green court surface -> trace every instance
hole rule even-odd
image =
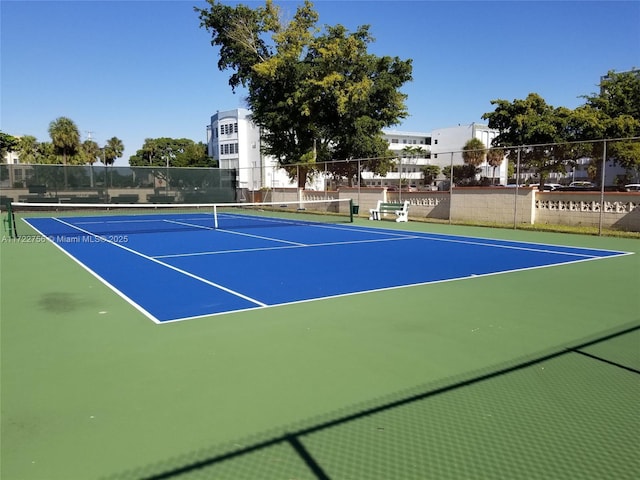
[[[381,222],[383,227],[633,252],[627,256],[349,296],[157,325],[50,243],[1,243],[1,480],[143,479],[148,478],[203,479],[640,479],[640,244],[639,240],[429,224]],[[263,280],[266,289],[291,269],[331,268],[336,276],[350,265],[335,265],[327,258],[327,265],[288,265]],[[387,258],[372,258],[371,262],[392,262],[400,269],[412,269],[411,259],[391,250]]]

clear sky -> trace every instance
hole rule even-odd
[[[126,153],[115,165],[125,165],[147,138],[170,137],[206,141],[206,127],[213,112],[245,106],[242,91],[233,94],[228,84],[229,73],[217,70],[217,50],[210,45],[210,34],[199,26],[198,16],[192,7],[207,7],[207,2],[196,0],[116,1],[57,1],[1,0],[0,130],[13,135],[32,135],[41,141],[49,141],[48,124],[62,115],[73,119],[85,140],[89,135],[101,145],[114,135],[123,141]],[[524,98],[531,92],[539,93],[551,106],[574,108],[585,102],[580,96],[596,93],[600,77],[612,69],[619,72],[640,66],[640,1],[470,1],[320,0],[313,3],[320,16],[320,25],[342,24],[350,30],[367,23],[375,40],[369,52],[413,60],[413,81],[405,86],[409,116],[393,129],[425,133],[437,128],[482,121],[482,114],[493,110],[490,100]],[[276,1],[290,18],[302,1]],[[265,2],[241,1],[255,8]]]

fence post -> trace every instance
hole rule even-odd
[[[514,229],[517,229],[517,217],[518,207],[517,209],[518,201],[518,195],[520,175],[520,162],[521,150],[518,146],[517,155],[516,178],[516,184],[514,196],[515,196],[514,207]]]
[[[449,224],[452,224],[452,216],[453,192],[454,172],[454,168],[453,161],[454,152],[450,152],[450,177],[449,181],[450,185],[449,192]]]
[[[603,219],[604,211],[604,199],[605,177],[606,164],[607,152],[607,143],[606,138],[603,142],[603,150],[601,174],[601,182],[600,203],[599,226],[598,231],[598,235],[601,236],[602,234]]]

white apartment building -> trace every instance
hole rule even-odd
[[[433,130],[431,136],[432,140],[431,147],[431,156],[432,164],[440,166],[442,168],[447,168],[452,165],[460,165],[464,164],[462,153],[463,148],[467,141],[473,138],[477,138],[483,142],[485,148],[489,148],[493,139],[499,134],[498,130],[491,129],[486,125],[475,123],[468,125],[461,125]],[[508,170],[507,166],[509,164],[505,158],[499,168],[496,168],[495,175],[495,183],[505,185],[507,184]],[[486,160],[478,167],[482,170],[480,176],[488,178],[493,178],[493,167],[489,166]]]
[[[476,123],[469,125],[438,129],[431,133],[390,130],[383,131],[383,135],[389,144],[389,149],[397,153],[398,162],[396,168],[384,177],[374,175],[370,172],[362,172],[362,184],[366,186],[378,186],[397,187],[402,185],[428,188],[432,185],[424,185],[422,169],[425,165],[437,165],[442,169],[463,163],[461,151],[465,143],[473,137],[481,139],[487,148],[498,132]],[[271,157],[260,155],[260,128],[253,123],[250,110],[240,108],[235,110],[219,111],[213,115],[207,128],[208,154],[219,160],[220,169],[236,169],[238,186],[241,190],[254,191],[264,188],[295,188],[297,184],[291,181],[285,171],[277,167],[277,161]],[[506,184],[507,174],[507,164],[505,160],[502,166],[496,170],[496,183]],[[325,181],[322,175],[317,175],[307,188],[320,190],[324,189]],[[479,168],[484,168],[482,176],[492,177],[494,170],[485,163]]]
[[[236,180],[238,188],[257,190],[263,186],[262,158],[260,151],[260,130],[252,121],[251,112],[245,108],[225,111],[218,111],[212,117],[207,129],[208,156],[218,159],[220,169],[234,169],[238,172]]]
[[[443,170],[455,165],[463,164],[462,150],[467,141],[473,138],[479,138],[488,149],[491,145],[491,141],[498,135],[498,131],[481,124],[473,123],[472,124],[436,129],[430,133],[387,130],[383,131],[384,137],[389,143],[389,149],[397,153],[399,161],[395,170],[389,173],[384,177],[380,177],[364,172],[363,177],[366,186],[401,186],[430,187],[425,185],[422,170],[425,165],[434,165],[439,167]],[[501,166],[495,170],[496,183],[506,184],[508,172],[506,159]],[[493,168],[485,162],[479,167],[482,171],[481,176],[489,178],[493,177]],[[439,180],[444,179],[444,175],[440,175]]]
[[[392,171],[388,172],[386,176],[381,177],[369,172],[362,172],[362,181],[365,186],[376,186],[397,187],[401,185],[423,186],[423,180],[422,167],[430,164],[431,134],[423,132],[414,132],[391,130],[383,130],[383,137],[389,144],[389,150],[393,151],[400,160]]]
[[[286,172],[278,167],[277,162],[273,157],[261,155],[261,144],[260,129],[252,120],[252,113],[246,109],[241,108],[233,110],[219,111],[213,115],[207,128],[208,155],[219,160],[220,169],[234,169],[238,172],[236,180],[241,196],[238,200],[243,200],[242,195],[250,191],[256,191],[262,188],[295,188],[297,183],[290,180]]]

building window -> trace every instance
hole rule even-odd
[[[239,152],[239,144],[237,143],[229,143],[225,144],[221,144],[220,147],[220,153],[223,155],[236,154],[236,156]]]
[[[396,144],[399,143],[398,140],[399,139],[392,139],[391,142],[392,143]]]

